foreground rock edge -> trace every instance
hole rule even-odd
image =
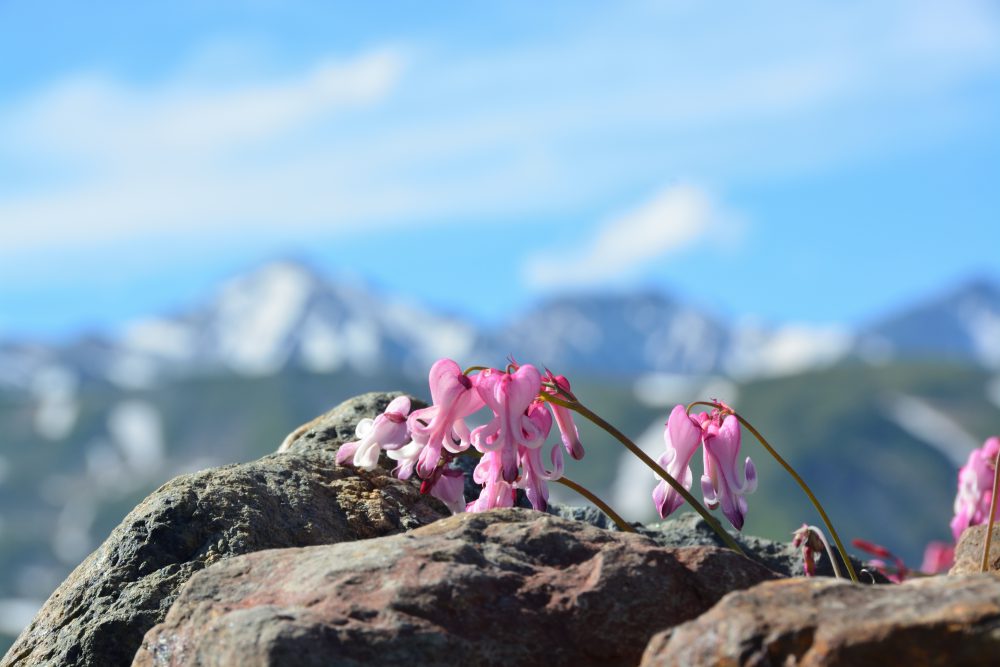
[[[529,510],[510,509],[453,516],[404,534],[335,545],[254,553],[228,560],[196,574],[185,587],[163,622],[148,632],[133,665],[411,665],[492,664],[545,665],[636,665],[650,636],[658,630],[697,617],[726,594],[779,576],[728,550],[712,547],[667,548],[637,534],[613,532]]]
[[[421,495],[415,485],[392,478],[384,468],[368,473],[337,467],[332,456],[344,437],[328,430],[313,434],[306,449],[267,456],[253,462],[210,469],[174,479],[160,487],[129,513],[107,539],[65,579],[0,661],[0,667],[28,665],[97,665],[104,667],[130,664],[145,632],[164,617],[181,587],[194,572],[225,558],[266,549],[333,543],[397,533],[435,521],[449,513],[436,499]],[[322,416],[329,422],[342,423],[373,415],[396,394],[370,393],[348,400]]]

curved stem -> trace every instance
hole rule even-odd
[[[993,489],[990,510],[984,542],[984,547],[981,565],[981,572],[986,573],[989,568],[989,554],[992,536],[992,531],[995,520],[997,505],[997,491],[1000,486],[1000,452],[999,450],[994,465],[995,468]]]
[[[845,578],[830,545],[822,531],[817,527],[809,524],[808,529],[812,531],[822,543],[833,568],[835,576],[838,578]]]
[[[664,480],[688,502],[720,537],[729,548],[742,555],[747,555],[729,533],[724,530],[716,518],[709,513],[707,509],[692,496],[689,491],[629,439],[613,426],[594,413],[579,402],[569,402],[550,395],[541,394],[542,399],[573,410],[579,413],[614,437]]]
[[[463,371],[463,375],[468,375],[473,372],[487,370],[487,367],[483,366],[475,366],[475,365],[467,368]]]
[[[635,529],[619,515],[606,503],[597,496],[581,485],[565,477],[563,477],[555,481],[573,490],[587,499],[595,505],[611,518],[621,531],[636,533]]]
[[[747,428],[775,460],[788,472],[804,491],[820,515],[824,523],[830,532],[836,544],[841,557],[854,583],[860,582],[840,538],[828,516],[816,497],[806,483],[784,458],[780,456],[761,434],[742,416],[734,412],[733,414],[745,428]],[[701,401],[697,401],[690,404],[687,409],[689,410],[696,405],[703,405],[719,409],[727,408],[717,403]]]

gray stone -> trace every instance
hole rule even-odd
[[[986,525],[978,525],[967,528],[961,535],[955,550],[955,562],[949,574],[969,574],[980,573],[982,565],[982,559],[986,530]],[[987,563],[987,571],[995,573],[1000,572],[1000,524],[994,524],[992,533],[990,554]]]
[[[180,587],[196,572],[213,563],[235,556],[265,549],[325,544],[382,536],[421,526],[449,514],[442,504],[428,496],[421,496],[416,485],[391,478],[384,469],[367,473],[336,466],[334,456],[340,432],[329,441],[323,431],[308,438],[304,451],[270,455],[252,463],[228,466],[179,477],[164,485],[135,508],[99,547],[57,589],[0,662],[0,667],[47,665],[88,665],[106,667],[130,664],[145,632],[164,618]],[[355,401],[339,416],[327,413],[338,426],[365,414]],[[370,408],[369,394],[363,406]]]
[[[725,594],[776,577],[771,571],[730,551],[713,547],[665,548],[640,535],[605,530],[529,510],[509,509],[454,516],[402,535],[329,546],[259,552],[221,562],[194,575],[163,622],[147,634],[133,664],[139,667],[233,665],[253,666],[362,665],[481,665],[558,666],[635,665],[653,633],[704,613]]]
[[[708,612],[694,620],[653,636],[644,654],[641,667],[666,667],[798,665],[804,667],[854,667],[866,665],[910,665],[952,667],[984,667],[997,665],[1000,652],[1000,579],[990,575],[928,577],[890,586],[861,586],[839,580],[798,578],[769,582],[726,596]]]

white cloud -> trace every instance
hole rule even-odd
[[[611,5],[563,22],[542,38],[474,48],[436,33],[437,42],[421,52],[380,48],[349,60],[322,61],[278,79],[246,80],[246,69],[227,63],[225,72],[243,72],[239,85],[215,86],[183,66],[164,80],[129,85],[106,73],[72,75],[26,99],[0,106],[0,173],[25,175],[25,189],[0,181],[0,258],[57,245],[82,248],[115,240],[213,232],[230,239],[233,232],[265,232],[298,242],[354,224],[419,224],[451,218],[499,220],[590,209],[658,173],[727,185],[785,176],[933,140],[935,133],[952,131],[965,110],[948,93],[979,77],[995,77],[1000,57],[1000,20],[990,2],[950,2],[942,19],[938,3],[910,1],[884,4],[805,3],[724,8],[690,3]],[[602,239],[601,250],[576,249],[611,261],[589,269],[606,277],[697,241],[706,212],[689,192],[687,210],[670,213],[679,221],[662,230],[636,219],[634,247],[616,235]],[[536,283],[559,282],[548,266],[535,263],[529,272]]]
[[[403,65],[401,56],[391,50],[370,52],[348,62],[328,60],[284,81],[245,84],[234,89],[218,91],[204,85],[196,86],[184,80],[169,82],[149,88],[129,87],[99,74],[81,74],[55,84],[32,99],[10,121],[8,142],[24,151],[49,153],[56,160],[80,160],[88,167],[150,170],[157,164],[174,159],[188,163],[197,158],[211,158],[228,149],[266,141],[302,125],[345,108],[370,105],[384,99],[397,84]]]
[[[572,286],[599,284],[640,270],[655,260],[690,247],[710,233],[722,235],[735,232],[734,217],[722,211],[705,190],[692,184],[677,184],[666,187],[640,206],[601,225],[582,247],[532,256],[523,264],[523,276],[528,283],[537,287]]]

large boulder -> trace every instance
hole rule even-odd
[[[643,656],[642,667],[667,667],[796,665],[814,667],[854,667],[864,665],[910,665],[952,667],[997,665],[1000,652],[1000,579],[990,575],[929,577],[891,586],[862,586],[838,580],[801,578],[770,582],[728,595],[707,613],[692,621],[660,633],[651,640]]]
[[[657,631],[703,614],[724,595],[776,577],[771,571],[732,552],[714,547],[664,548],[637,534],[607,531],[589,525],[523,509],[508,509],[479,514],[457,515],[402,535],[328,546],[260,552],[228,560],[201,571],[190,580],[164,621],[147,634],[135,659],[135,666],[226,665],[282,666],[333,665],[573,665],[636,665],[649,638]]]
[[[983,551],[986,534],[986,525],[978,525],[967,528],[962,534],[956,546],[955,555],[955,562],[949,574],[972,574],[981,572]],[[987,564],[987,572],[1000,572],[1000,523],[993,525],[990,553]]]
[[[335,466],[334,453],[343,439],[339,430],[336,434],[315,434],[303,450],[271,455],[251,463],[228,466],[179,477],[161,487],[130,512],[108,538],[57,589],[0,662],[1,667],[48,665],[129,666],[145,632],[163,619],[182,585],[195,573],[226,558],[268,549],[328,544],[394,534],[426,524],[449,514],[437,500],[420,494],[416,485],[391,478],[383,468],[367,473]],[[375,410],[365,413],[356,400],[340,405],[342,423],[377,414]],[[359,397],[365,409],[391,399],[393,395]]]

